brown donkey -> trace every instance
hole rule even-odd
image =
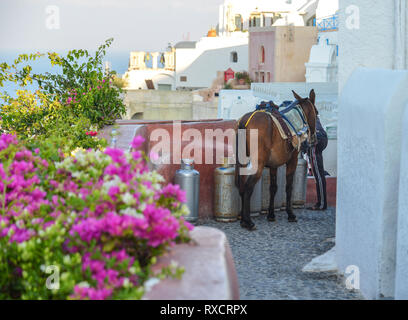
[[[241,176],[240,171],[241,165],[237,162],[235,173],[235,179],[242,201],[241,222],[241,226],[250,230],[255,230],[256,228],[250,217],[250,201],[255,185],[262,175],[264,167],[270,168],[270,204],[267,219],[270,221],[275,221],[274,208],[274,199],[277,189],[277,168],[282,165],[286,164],[286,209],[289,222],[296,222],[297,220],[293,212],[291,199],[294,174],[297,166],[298,152],[295,148],[282,138],[276,126],[270,116],[264,112],[255,113],[251,112],[243,116],[238,122],[238,129],[254,130],[258,130],[258,154],[249,154],[250,146],[250,135],[246,134],[246,150],[252,166],[257,162],[257,171],[253,175]],[[312,144],[316,143],[316,120],[315,93],[312,89],[308,98],[302,98],[293,91],[294,96],[303,110],[308,127],[308,142]]]

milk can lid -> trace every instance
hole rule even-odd
[[[181,162],[181,167],[184,169],[193,169],[194,167],[194,160],[192,159],[182,159]]]

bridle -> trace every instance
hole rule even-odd
[[[303,108],[300,103],[299,103],[304,119],[302,117],[302,119],[307,127],[308,135],[307,140],[310,145],[317,141],[316,131],[316,127],[313,135],[312,136],[311,132],[307,116],[303,109]],[[311,107],[316,113],[315,108],[315,107],[311,101],[308,98],[304,100],[304,101],[309,103]],[[315,125],[316,126],[316,122]]]

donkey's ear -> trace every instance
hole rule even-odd
[[[313,104],[314,106],[315,102],[315,92],[313,88],[310,92],[309,97],[310,100]]]
[[[295,99],[300,101],[304,99],[302,98],[293,90],[292,89],[293,94],[295,98]]]

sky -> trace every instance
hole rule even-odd
[[[0,0],[0,51],[17,51],[21,52],[48,51],[62,51],[77,48],[94,50],[107,39],[113,37],[114,41],[110,49],[114,51],[164,51],[169,42],[173,44],[183,40],[190,34],[190,40],[197,40],[206,34],[210,27],[215,27],[218,22],[218,7],[224,0],[73,0]]]

